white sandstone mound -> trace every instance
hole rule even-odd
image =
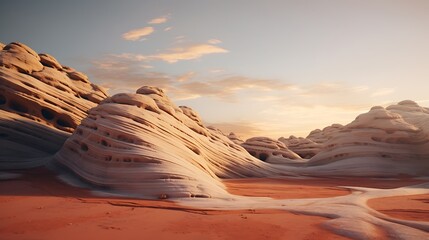
[[[284,143],[267,137],[255,137],[248,139],[240,145],[243,147],[253,156],[263,161],[274,163],[288,162],[292,159],[300,159],[299,155],[298,155],[287,148]]]
[[[223,197],[228,195],[218,178],[257,177],[273,175],[275,171],[269,165],[250,156],[247,151],[218,132],[205,127],[196,113],[188,107],[176,107],[168,98],[161,89],[150,87],[142,87],[134,94],[118,94],[104,100],[96,107],[90,110],[88,117],[83,120],[55,157],[61,163],[86,180],[96,185],[109,188],[113,191],[145,198],[212,197]]]
[[[96,85],[90,83],[85,75],[71,68],[63,66],[53,57],[47,54],[38,54],[27,46],[21,43],[11,43],[5,46],[0,44],[0,142],[2,149],[0,156],[0,169],[33,167],[39,165],[50,156],[60,149],[65,140],[87,114],[88,110],[95,106],[107,96],[104,90]]]
[[[319,174],[330,175],[386,176],[396,176],[402,174],[417,176],[429,175],[429,130],[428,126],[429,118],[429,109],[418,106],[415,102],[409,101],[402,101],[397,105],[390,106],[385,109],[381,107],[374,107],[368,112],[360,115],[352,122],[333,134],[325,144],[323,149],[308,162],[308,166],[319,166]]]
[[[313,130],[306,138],[300,137],[291,136],[288,138],[281,137],[278,140],[286,145],[286,147],[297,154],[302,158],[306,159],[310,159],[321,151],[327,141],[335,134],[343,129],[343,126],[340,124],[333,124],[330,126],[326,127],[322,130],[318,129]]]
[[[286,138],[282,137],[277,140],[281,142],[286,145],[286,147],[297,154],[302,158],[309,159],[311,158],[319,152],[323,146],[323,144],[314,142],[310,139],[301,137],[296,137],[292,135],[288,138]]]
[[[344,126],[343,126],[340,124],[333,124],[330,126],[326,127],[323,129],[322,130],[318,129],[311,131],[309,135],[306,138],[316,143],[323,144],[326,142],[334,135],[338,132],[342,130]]]

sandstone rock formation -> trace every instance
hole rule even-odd
[[[238,137],[235,133],[231,132],[227,137],[233,142],[239,145],[243,144],[244,142],[243,140]]]
[[[316,143],[323,144],[326,142],[334,135],[338,132],[342,130],[344,126],[343,126],[340,124],[331,124],[333,125],[323,128],[322,130],[318,129],[311,131],[309,135],[306,138]]]
[[[319,152],[323,146],[323,144],[314,142],[310,139],[301,137],[296,137],[292,135],[288,138],[286,138],[282,137],[278,139],[278,141],[282,142],[286,147],[292,151],[297,154],[302,158],[309,159],[311,158]]]
[[[291,136],[288,138],[281,137],[278,140],[286,145],[286,147],[297,154],[302,158],[309,159],[313,157],[323,149],[324,145],[330,138],[343,129],[343,126],[340,124],[333,124],[330,126],[326,127],[322,130],[318,129],[313,130],[306,138],[300,137]]]
[[[251,155],[263,161],[276,163],[293,159],[300,159],[299,155],[298,155],[287,148],[284,143],[267,137],[252,137],[254,138],[247,139],[241,146],[245,148]]]
[[[219,182],[219,178],[253,177],[273,175],[277,171],[269,165],[250,156],[245,149],[230,141],[227,137],[212,129],[206,128],[196,113],[188,107],[176,107],[164,93],[161,89],[150,87],[142,87],[134,94],[118,94],[104,100],[96,107],[90,110],[87,118],[85,118],[55,157],[57,161],[66,166],[84,179],[96,185],[106,187],[113,191],[145,198],[198,197],[221,197],[227,195],[223,185]]]
[[[360,115],[352,122],[333,134],[326,142],[324,148],[308,162],[308,166],[323,166],[326,170],[326,174],[333,175],[346,175],[350,174],[354,175],[377,176],[395,176],[399,174],[403,174],[416,176],[429,174],[429,109],[418,106],[415,102],[407,100],[386,108],[380,107],[374,107],[368,112]]]
[[[41,164],[50,156],[60,149],[65,140],[87,114],[88,110],[96,105],[107,96],[104,90],[96,85],[90,83],[85,75],[71,68],[62,65],[53,57],[47,54],[38,54],[27,46],[21,43],[11,43],[1,48],[0,55],[0,142],[2,149],[0,156],[0,168],[18,168],[33,167]]]

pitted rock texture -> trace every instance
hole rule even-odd
[[[292,135],[288,138],[286,138],[282,137],[277,140],[285,144],[286,147],[297,154],[302,158],[309,159],[316,155],[320,151],[323,146],[323,144],[314,142],[310,139],[301,137],[296,137]]]
[[[266,137],[255,137],[248,139],[240,145],[243,147],[253,156],[263,161],[276,163],[281,162],[284,160],[287,162],[291,159],[300,159],[299,155],[288,149],[285,144],[279,141]]]
[[[354,175],[377,176],[396,176],[402,174],[416,176],[427,176],[429,172],[429,109],[421,107],[414,102],[407,100],[386,108],[380,107],[373,107],[369,112],[359,115],[355,120],[334,133],[330,137],[324,144],[324,148],[308,162],[308,166],[324,166],[328,171],[331,167],[337,169],[325,174],[336,175],[346,175],[350,174]]]
[[[102,88],[89,82],[85,75],[62,65],[53,57],[47,54],[38,54],[27,46],[21,43],[11,43],[1,48],[0,54],[0,141],[3,149],[0,154],[0,168],[6,169],[11,168],[24,168],[38,166],[59,150],[66,139],[86,115],[89,109],[95,106],[108,96]]]
[[[113,191],[144,198],[211,197],[219,197],[228,196],[219,178],[255,177],[272,175],[280,173],[269,165],[250,156],[245,149],[229,140],[226,136],[204,126],[197,113],[187,107],[178,107],[173,104],[161,89],[146,86],[138,89],[136,94],[118,94],[104,100],[96,107],[90,110],[88,117],[83,120],[55,157],[57,161],[66,166],[87,181],[93,184],[109,188]]]

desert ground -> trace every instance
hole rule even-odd
[[[318,216],[305,215],[277,209],[209,210],[192,208],[165,200],[143,200],[127,198],[99,196],[90,190],[74,187],[64,183],[45,167],[23,171],[13,171],[20,177],[0,181],[0,234],[3,239],[90,239],[94,238],[109,239],[123,238],[125,233],[126,239],[197,239],[201,238],[212,239],[350,239],[327,230],[323,225],[327,218]],[[420,183],[424,181],[408,178],[395,180],[369,179],[320,178],[298,179],[265,178],[261,179],[234,179],[223,181],[231,194],[258,197],[265,196],[278,199],[327,198],[351,194],[350,190],[340,187],[340,185],[370,187],[386,189],[395,188]],[[396,218],[417,221],[429,221],[429,194],[370,199],[368,206],[382,213]],[[376,239],[389,239],[388,235],[380,228]]]

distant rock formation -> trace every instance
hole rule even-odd
[[[301,157],[307,159],[311,158],[321,151],[327,141],[335,134],[343,129],[343,126],[340,124],[333,124],[330,126],[326,127],[322,130],[318,129],[311,131],[309,135],[305,138],[301,137],[290,136],[289,138],[280,137],[278,140],[283,143],[284,143],[286,147],[297,154]]]
[[[223,197],[228,195],[218,178],[258,177],[276,174],[280,173],[269,165],[250,156],[245,149],[231,141],[225,136],[214,129],[206,128],[197,114],[191,109],[187,107],[176,107],[169,99],[161,89],[150,87],[143,87],[138,89],[136,94],[118,94],[104,100],[96,107],[90,110],[87,118],[85,118],[55,157],[57,161],[66,166],[84,179],[96,185],[106,187],[116,192],[134,195],[145,198],[208,197]]]
[[[235,133],[231,132],[227,137],[233,142],[239,145],[243,144],[244,142],[243,140],[238,137]]]
[[[371,176],[395,176],[401,174],[417,176],[422,175],[428,175],[429,171],[429,109],[421,107],[412,101],[407,100],[386,108],[380,107],[373,107],[369,112],[359,115],[353,122],[343,127],[342,126],[340,131],[333,131],[328,139],[324,144],[324,148],[308,162],[308,166],[323,166],[326,170],[326,175],[346,175],[350,174],[354,175]]]
[[[87,114],[88,110],[95,106],[107,96],[105,91],[96,85],[90,83],[85,75],[71,68],[62,65],[53,57],[47,54],[39,54],[24,44],[14,42],[6,45],[0,43],[0,142],[2,149],[0,156],[0,169],[33,167],[41,164],[50,156],[60,149],[65,140]]]
[[[270,162],[274,162],[276,163],[292,159],[300,159],[300,156],[295,153],[287,148],[284,143],[267,137],[255,137],[248,139],[240,145],[243,147],[253,156],[263,161]]]
[[[310,139],[301,137],[289,136],[291,137],[287,138],[282,137],[277,140],[281,142],[289,149],[297,154],[302,158],[309,159],[316,155],[320,151],[323,146],[323,144],[314,142]]]

